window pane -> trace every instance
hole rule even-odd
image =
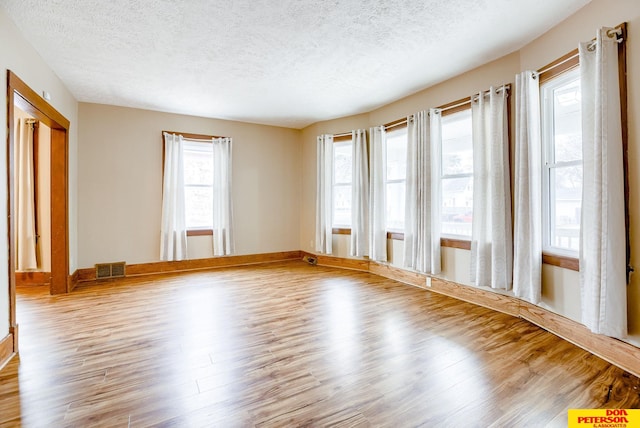
[[[351,183],[352,179],[352,142],[347,142],[343,143],[334,143],[334,184],[345,183]]]
[[[352,190],[350,185],[334,185],[333,200],[333,226],[343,226],[350,227],[351,224]]]
[[[212,196],[212,186],[195,187],[189,186],[185,186],[185,205],[186,225],[188,229],[212,228],[212,213],[213,209]]]
[[[442,178],[442,185],[441,231],[442,235],[450,235],[471,236],[471,231],[473,207],[473,176],[469,176],[458,178]]]
[[[386,147],[387,155],[387,180],[404,180],[406,176],[407,140],[407,130],[405,128],[387,133]]]
[[[582,160],[581,117],[580,82],[579,78],[559,87],[553,91],[554,110],[553,116],[554,128],[553,133],[555,141],[555,148],[554,150],[555,162],[564,162],[578,160]]]
[[[571,166],[551,169],[551,190],[553,194],[550,206],[550,210],[551,230],[550,229],[551,246],[558,248],[578,251],[580,239],[581,204],[582,188],[582,166]]]
[[[472,123],[471,116],[471,109],[444,116],[442,119],[442,175],[469,174],[473,172]]]
[[[187,229],[208,229],[212,228],[212,219],[213,195],[212,191],[213,173],[212,144],[208,143],[188,141],[184,141],[184,156],[185,206],[186,225]]]
[[[582,193],[582,148],[580,70],[577,68],[560,75],[547,82],[541,87],[542,109],[543,165],[544,169],[543,184],[543,227],[543,249],[551,252],[558,251],[576,256],[579,249],[580,237],[580,216]]]
[[[394,230],[404,230],[405,194],[405,182],[395,182],[393,183],[387,183],[386,188],[386,219],[387,229]]]
[[[184,147],[184,180],[186,185],[210,185],[213,180],[213,170],[212,145],[207,143],[189,143],[185,142]]]

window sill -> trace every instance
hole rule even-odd
[[[193,229],[191,230],[187,230],[187,236],[211,236],[214,234],[213,233],[212,229]]]
[[[462,249],[467,250],[471,250],[471,241],[463,239],[447,238],[443,237],[441,240],[441,246],[444,247]]]
[[[574,257],[567,256],[547,253],[543,252],[542,255],[542,263],[545,264],[559,267],[575,271],[579,271],[579,259]]]
[[[333,229],[332,227],[332,234],[337,235],[351,235],[351,229],[349,228],[334,227]]]

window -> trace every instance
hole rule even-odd
[[[213,228],[213,168],[212,143],[192,141],[184,139],[184,174],[185,196],[185,206],[186,226],[188,230],[209,230]]]
[[[577,257],[580,241],[580,234],[582,187],[582,150],[580,82],[579,68],[575,68],[548,81],[541,86],[542,143],[543,147],[543,180],[542,195],[543,205],[543,250]]]
[[[332,224],[334,228],[351,228],[352,190],[352,140],[347,141],[337,142],[333,144],[333,209],[332,208],[333,216]]]
[[[441,234],[445,236],[470,238],[471,234],[473,207],[473,154],[471,109],[467,109],[442,116],[441,178]]]
[[[407,160],[407,128],[404,127],[399,129],[388,131],[386,135],[386,160],[387,164],[386,179],[386,222],[387,230],[392,231],[404,231],[405,213],[406,162]]]

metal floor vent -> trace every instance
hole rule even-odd
[[[117,262],[115,263],[110,263],[96,264],[96,279],[110,278],[125,277],[125,262]]]

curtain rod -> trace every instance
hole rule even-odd
[[[404,118],[396,121],[391,122],[387,124],[383,125],[385,129],[390,129],[395,127],[404,125],[408,124],[408,118]]]
[[[352,136],[352,132],[344,132],[346,133],[334,134],[333,137],[336,138],[344,137],[348,136]]]
[[[509,84],[503,84],[503,85],[497,88],[496,91],[496,92],[509,91],[511,87],[511,85]],[[478,95],[474,95],[471,99],[470,101],[474,101],[478,99]],[[481,91],[480,94],[485,95],[489,93],[489,90],[485,91]]]
[[[201,139],[191,138],[183,137],[183,140],[187,141],[198,142],[213,142],[211,141],[215,138],[207,139]]]
[[[544,68],[544,69],[534,72],[533,71],[533,76],[536,77],[544,73],[554,69],[574,59],[579,56],[579,53],[576,53],[572,55],[557,63]]]
[[[436,111],[441,112],[456,108],[470,103],[475,100],[477,100],[477,96],[474,96],[455,104],[444,107],[439,108],[435,108]],[[407,124],[408,122],[408,118],[396,120],[387,124],[383,125],[384,130]],[[496,92],[506,91],[510,91],[511,85],[509,84],[504,84],[496,89]],[[334,134],[333,135],[334,138],[339,138],[353,135],[349,131],[348,133]],[[489,91],[483,91],[480,93],[484,94]]]
[[[467,104],[470,104],[478,99],[478,95],[474,95],[474,96],[452,105],[448,105],[445,107],[434,108],[434,111],[441,112],[457,108],[458,107],[463,106]],[[496,92],[509,91],[511,86],[510,84],[504,84],[496,89]],[[489,91],[481,91],[483,95]]]
[[[467,104],[471,104],[471,97],[469,97],[469,98],[465,100],[455,104],[446,106],[446,107],[439,108],[433,109],[440,112],[450,110]]]
[[[576,53],[555,64],[547,66],[541,70],[537,71],[532,74],[536,77],[544,73],[554,69],[574,59],[579,56],[579,52]],[[617,43],[622,43],[624,40],[624,36],[620,25],[607,31],[607,36],[611,38],[616,37]],[[596,40],[592,40],[587,46],[587,50],[592,50],[595,46]],[[617,36],[622,36],[621,38],[617,38]]]
[[[212,142],[213,139],[226,138],[230,137],[218,136],[208,136],[196,134],[192,134],[172,131],[161,131],[165,134],[178,135],[182,136],[184,140],[198,142]],[[206,137],[204,138],[197,138],[199,137]]]

